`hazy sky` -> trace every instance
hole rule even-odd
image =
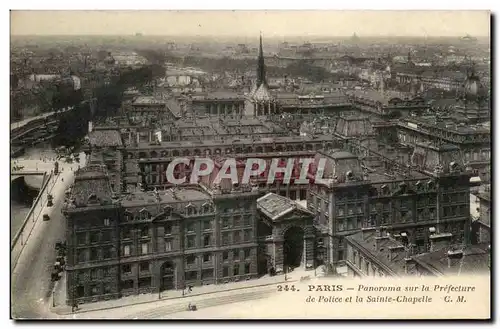
[[[349,36],[355,32],[360,36],[463,36],[467,34],[475,36],[490,36],[490,13],[486,11],[235,11],[58,11],[11,11],[11,35],[128,35],[139,33],[146,35],[193,35],[256,36],[260,31],[269,36],[304,36],[308,35],[327,36]]]

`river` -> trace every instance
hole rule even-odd
[[[33,201],[38,195],[39,190],[31,188],[21,183],[11,183],[10,205],[11,207],[11,226],[10,231],[11,241],[22,225],[25,218],[31,208]],[[22,156],[10,159],[13,161],[20,161],[19,165],[22,165],[22,160],[27,159],[36,159],[45,158],[52,159],[56,157],[56,153],[48,142],[44,142],[36,145],[35,147],[27,148]]]

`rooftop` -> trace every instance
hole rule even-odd
[[[135,105],[163,105],[167,102],[164,99],[155,97],[153,96],[137,96],[139,97],[135,98],[132,104]]]
[[[75,173],[75,182],[71,188],[70,197],[73,201],[73,205],[77,207],[82,207],[92,203],[103,204],[110,204],[111,200],[112,190],[108,180],[105,168],[102,166],[88,166],[88,167],[80,169]]]
[[[118,147],[122,146],[122,142],[120,134],[117,130],[94,130],[89,133],[89,141],[92,146],[103,147],[109,147],[111,146]]]
[[[362,99],[366,99],[375,102],[379,102],[384,105],[388,105],[391,100],[396,99],[402,99],[400,100],[408,99],[412,100],[413,96],[409,93],[387,90],[382,91],[371,89],[366,89],[364,90],[348,90],[347,94],[354,97]]]
[[[406,118],[406,119],[400,123],[408,125],[408,122],[413,123],[418,125],[419,123],[428,126],[436,127],[457,132],[457,133],[470,134],[491,133],[490,127],[486,125],[480,124],[465,124],[457,123],[452,117],[439,120],[433,115],[426,115],[428,116],[423,116]]]
[[[258,199],[257,200],[257,209],[261,211],[265,215],[269,218],[274,221],[296,209],[306,213],[313,214],[308,210],[296,202],[292,200],[274,193],[269,193],[264,196]]]
[[[470,245],[465,248],[444,248],[437,251],[412,257],[418,263],[436,274],[445,275],[476,274],[484,273],[489,271],[490,261],[490,257],[489,244],[480,244],[476,245]],[[449,253],[458,253],[457,257],[449,257]],[[462,253],[462,257],[460,257],[460,253]]]
[[[210,200],[211,199],[209,195],[201,189],[194,187],[188,187],[184,188],[174,188],[163,191],[154,192],[136,191],[128,194],[123,197],[121,201],[122,206],[127,208],[161,204],[182,203],[192,201]]]
[[[397,275],[401,275],[405,274],[405,252],[403,249],[396,252],[391,252],[391,248],[395,248],[398,249],[404,247],[404,246],[393,238],[386,235],[382,236],[375,229],[366,229],[362,231],[346,237],[348,242],[362,248],[363,253],[364,253],[373,260],[376,260],[384,266],[388,270]]]

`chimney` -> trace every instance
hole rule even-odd
[[[433,234],[429,237],[430,241],[430,250],[431,252],[447,248],[451,245],[451,241],[453,236],[451,233],[436,233],[438,234]]]
[[[448,264],[448,268],[450,268],[457,263],[457,261],[461,260],[463,257],[463,250],[449,250],[447,253]]]

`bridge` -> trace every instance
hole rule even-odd
[[[11,173],[11,184],[16,180],[22,178],[24,178],[24,184],[29,187],[35,189],[39,190],[44,184],[46,180],[47,176],[48,173],[43,171],[27,171],[23,172],[19,172]]]
[[[43,171],[14,171],[16,172],[11,172],[11,182],[18,178],[28,176],[36,176],[43,175],[46,173]]]

